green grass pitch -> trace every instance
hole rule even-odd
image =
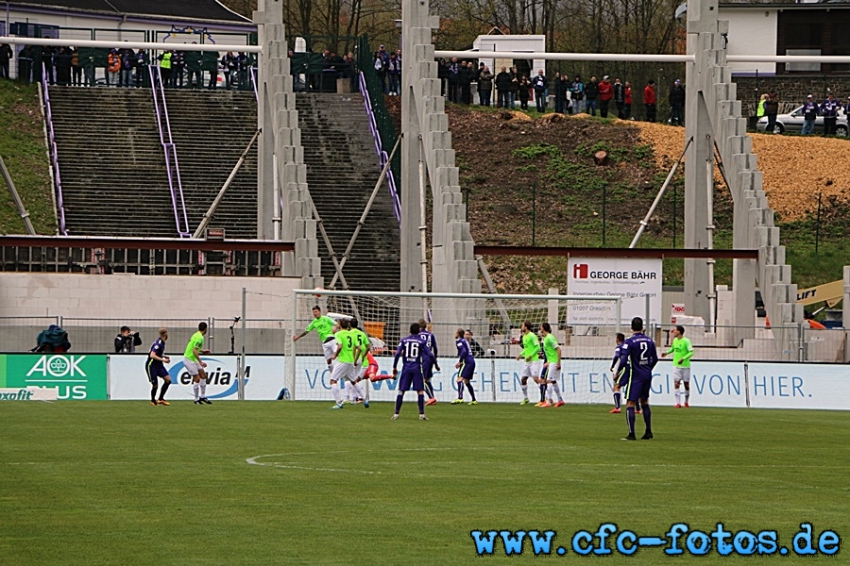
[[[666,557],[661,548],[642,549],[632,557],[581,557],[571,550],[572,533],[583,529],[595,533],[601,523],[612,522],[641,536],[663,536],[675,522],[710,533],[720,521],[730,532],[777,530],[780,546],[789,545],[803,522],[811,522],[816,535],[827,528],[850,536],[850,428],[847,412],[654,408],[655,441],[623,442],[625,419],[601,406],[568,406],[557,409],[496,405],[428,407],[429,422],[420,422],[410,393],[397,423],[389,421],[392,409],[387,402],[330,412],[330,402],[219,402],[207,407],[179,401],[168,407],[152,407],[146,402],[3,403],[0,407],[0,565],[389,564],[589,563],[607,559],[607,564],[752,564],[777,561],[785,564],[850,563],[850,549],[842,548],[836,557],[740,556]],[[477,557],[472,530],[557,530],[552,549],[566,547],[566,555],[535,556],[527,540],[522,555],[507,557],[499,541],[492,556]]]

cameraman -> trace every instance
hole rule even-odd
[[[122,326],[119,333],[114,340],[115,353],[135,353],[135,347],[142,344],[142,340],[140,337],[138,332],[134,332],[127,326]]]

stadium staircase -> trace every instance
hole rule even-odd
[[[296,101],[309,190],[336,254],[340,262],[381,172],[362,99],[358,94],[298,93]],[[392,201],[385,183],[379,192],[343,270],[344,275],[350,288],[355,290],[398,291],[400,283],[400,250],[398,222],[393,213]],[[326,287],[335,275],[334,264],[320,235],[319,249],[322,260],[322,274]],[[337,280],[336,289],[343,289],[342,283]]]
[[[145,89],[56,87],[50,87],[50,94],[68,230],[71,235],[86,235],[136,237],[176,237],[177,233],[162,148],[157,127],[151,91]],[[166,95],[173,138],[176,145],[190,229],[195,229],[256,130],[256,103],[252,92],[167,90]],[[224,227],[228,238],[252,238],[256,236],[256,145],[234,181],[211,223],[211,227]]]

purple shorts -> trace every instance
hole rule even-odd
[[[474,361],[470,363],[467,362],[463,364],[460,369],[458,375],[461,378],[470,380],[474,379],[474,374],[476,365]]]
[[[424,381],[422,373],[416,370],[408,371],[403,370],[399,381],[398,392],[403,393],[411,389],[418,391],[424,391]]]
[[[153,384],[157,384],[157,378],[164,378],[170,375],[167,370],[163,365],[155,364],[149,364],[146,368],[149,382]]]
[[[635,379],[633,378],[626,381],[624,394],[627,400],[636,402],[644,399],[648,400],[649,398],[651,387],[651,379]]]

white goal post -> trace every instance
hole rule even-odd
[[[424,318],[435,337],[441,371],[434,374],[434,387],[438,401],[450,401],[455,397],[456,361],[455,333],[459,329],[470,331],[477,344],[474,386],[481,401],[511,402],[523,399],[518,385],[523,363],[515,360],[521,349],[521,327],[524,321],[530,322],[535,334],[543,322],[548,322],[561,348],[562,366],[560,381],[567,402],[579,403],[606,402],[610,397],[610,367],[617,333],[621,331],[621,296],[455,294],[340,291],[316,289],[300,289],[292,291],[291,317],[287,324],[292,337],[303,333],[313,318],[312,309],[317,305],[323,314],[335,319],[346,318],[358,320],[359,327],[369,334],[380,373],[392,373],[393,355],[400,339],[409,334],[410,324]],[[287,339],[285,383],[293,400],[330,400],[330,374],[317,333],[312,331],[297,341]],[[373,383],[366,382],[367,394],[371,400],[391,400],[395,398],[395,379]],[[537,387],[532,383],[528,386],[537,394]]]

